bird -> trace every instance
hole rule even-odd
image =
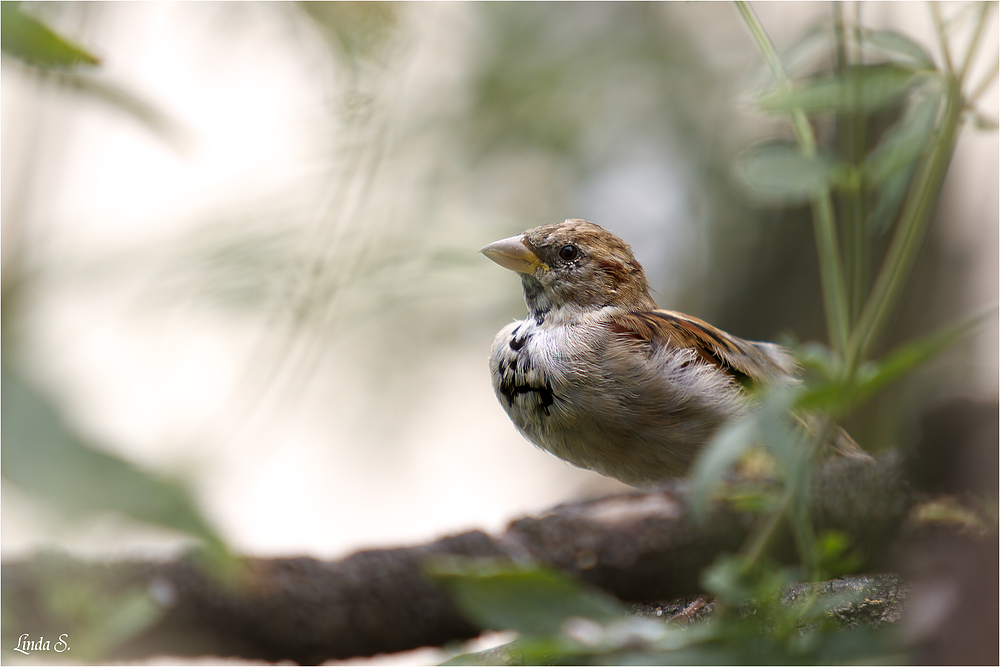
[[[777,344],[740,339],[690,315],[657,308],[643,269],[627,243],[599,225],[580,219],[567,219],[488,244],[479,251],[500,266],[520,274],[528,316],[501,328],[492,345],[489,362],[493,391],[518,431],[536,446],[572,464],[638,487],[654,485],[688,474],[699,453],[721,427],[748,414],[754,405],[754,387],[797,383],[800,368],[790,353]],[[868,457],[843,431],[839,447],[852,457]]]

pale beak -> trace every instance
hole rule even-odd
[[[540,267],[548,271],[549,267],[538,258],[536,254],[529,249],[525,243],[524,234],[500,240],[487,245],[480,249],[481,253],[504,268],[521,273],[532,274]]]

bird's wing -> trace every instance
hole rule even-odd
[[[768,383],[780,379],[786,379],[797,374],[797,365],[790,355],[778,345],[744,340],[731,335],[699,319],[673,311],[661,310],[652,310],[623,314],[615,317],[612,326],[614,331],[653,345],[693,349],[701,360],[717,367],[731,376],[737,383],[744,384]]]

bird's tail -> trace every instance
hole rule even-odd
[[[857,460],[874,461],[873,457],[857,444],[857,442],[841,427],[838,424],[827,445],[828,448],[835,453],[846,458]]]
[[[875,461],[872,457],[860,447],[854,439],[839,425],[833,424],[829,434],[825,439],[823,446],[826,451],[845,458],[862,461]],[[823,426],[821,419],[817,415],[810,414],[806,415],[798,415],[798,420],[809,434],[816,435]]]

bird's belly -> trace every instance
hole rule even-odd
[[[491,374],[497,397],[518,429],[534,444],[571,463],[638,486],[685,474],[698,452],[720,425],[740,411],[735,389],[726,378],[708,366],[692,375],[690,365],[696,362],[680,350],[661,352],[651,367],[649,355],[631,349],[624,352],[592,332],[584,332],[584,341],[571,339],[582,334],[571,329],[545,330],[530,321],[512,323],[497,335],[491,355]]]

